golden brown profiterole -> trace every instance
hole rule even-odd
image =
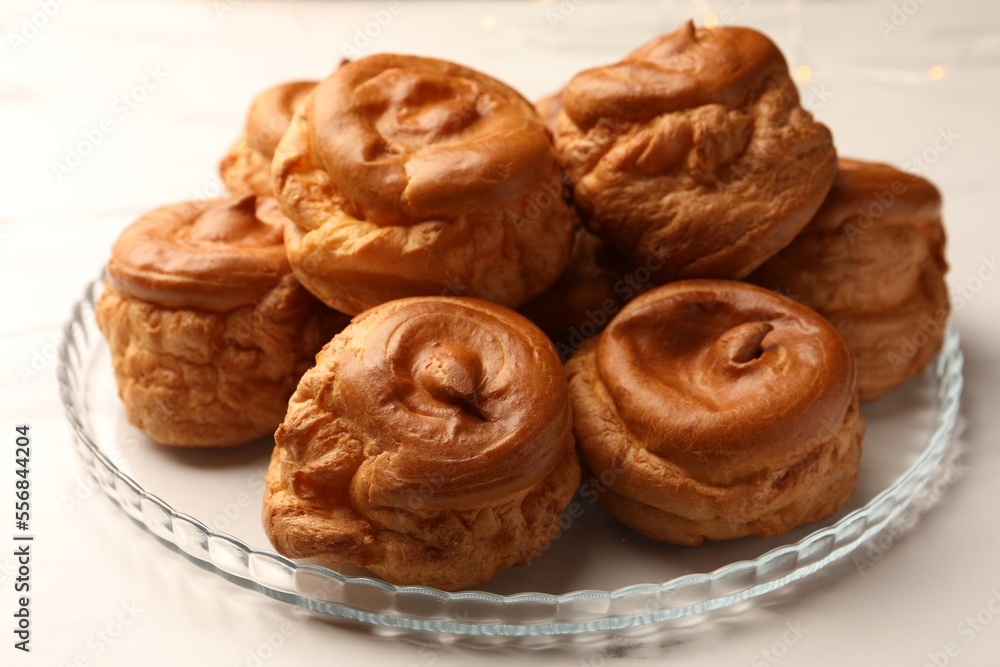
[[[685,278],[742,278],[789,243],[814,215],[831,185],[836,171],[836,155],[830,131],[803,109],[783,56],[773,42],[757,31],[743,27],[697,28],[689,22],[673,33],[654,38],[617,63],[580,72],[554,99],[544,100],[541,109],[547,116],[557,112],[554,128],[557,156],[572,188],[573,202],[585,225],[640,266],[650,257],[667,258],[655,279],[659,282]]]
[[[599,499],[618,520],[647,537],[681,545],[753,535],[766,538],[833,515],[855,489],[865,422],[858,408],[854,357],[840,335],[819,314],[777,293],[742,282],[702,279],[676,282],[648,291],[627,304],[599,337],[591,339],[567,364],[575,432],[582,459],[609,486]]]
[[[291,268],[306,287],[331,307],[354,314],[391,299],[423,295],[457,295],[481,298],[514,308],[547,289],[567,266],[576,217],[562,197],[544,196],[552,187],[562,188],[550,138],[533,106],[512,88],[481,72],[442,60],[380,53],[343,64],[307,97],[275,152],[271,182],[282,209],[295,224],[287,227],[286,240]]]
[[[473,298],[415,297],[388,302],[361,313],[317,355],[317,365],[303,376],[275,438],[276,445],[266,477],[263,516],[264,528],[278,552],[293,558],[311,557],[365,567],[391,583],[457,590],[483,585],[501,570],[524,563],[543,550],[559,530],[559,513],[573,497],[581,478],[572,433],[572,418],[562,365],[549,339],[529,321],[505,307]]]
[[[103,291],[95,308],[99,328],[109,343],[116,381],[128,420],[162,444],[184,446],[223,446],[240,444],[272,434],[284,416],[288,400],[303,372],[312,365],[315,353],[347,322],[346,317],[323,306],[292,276],[283,247],[283,227],[288,222],[272,199],[247,196],[238,199],[197,201],[165,206],[146,213],[124,230],[112,248]]]
[[[841,158],[836,180],[819,212],[789,246],[759,268],[748,280],[785,293],[814,309],[830,321],[848,343],[857,358],[859,395],[862,401],[873,400],[923,371],[940,349],[950,309],[946,283],[945,235],[941,219],[941,194],[928,180],[883,164]]]

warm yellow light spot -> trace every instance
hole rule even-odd
[[[709,12],[704,15],[703,21],[705,28],[713,29],[719,27],[720,24],[718,16],[714,12]]]
[[[545,6],[552,4],[553,0],[536,0],[537,4]]]
[[[491,15],[487,15],[482,18],[481,23],[483,29],[488,31],[493,30],[497,27],[497,21],[495,17]]]
[[[929,69],[928,74],[929,78],[936,81],[941,79],[945,76],[946,72],[945,68],[941,66],[934,66]]]
[[[809,82],[812,77],[812,70],[810,66],[803,64],[796,67],[794,71],[794,76],[797,82],[804,84]]]

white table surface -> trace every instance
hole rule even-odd
[[[457,60],[495,75],[533,98],[557,88],[580,68],[611,62],[649,37],[706,14],[764,30],[782,47],[792,68],[812,76],[801,84],[806,103],[832,128],[841,154],[904,164],[926,151],[928,162],[919,166],[944,192],[951,286],[968,290],[955,314],[967,360],[960,443],[964,474],[874,566],[861,573],[849,566],[822,572],[808,583],[684,630],[531,651],[509,646],[487,650],[465,641],[438,643],[432,638],[384,638],[362,626],[335,622],[227,583],[163,548],[85,481],[57,397],[53,343],[83,285],[96,275],[116,234],[136,215],[157,204],[216,193],[215,165],[241,124],[247,103],[256,91],[281,80],[324,76],[375,12],[387,10],[388,3],[210,1],[145,3],[77,0],[4,1],[0,6],[0,269],[5,286],[0,313],[0,506],[4,526],[12,507],[14,425],[27,422],[32,428],[33,549],[31,655],[13,649],[14,561],[11,548],[0,546],[0,665],[347,665],[414,666],[483,664],[564,665],[646,664],[648,659],[680,665],[1000,665],[1000,612],[1000,555],[999,346],[995,343],[1000,319],[998,177],[1000,81],[1000,7],[992,0],[832,2],[745,0],[621,2],[402,3],[393,18],[360,52],[399,51]],[[100,131],[100,142],[70,173],[57,174],[68,149]]]

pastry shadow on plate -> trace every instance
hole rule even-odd
[[[933,402],[933,395],[935,387],[932,368],[928,367],[921,373],[873,401],[862,403],[861,408],[867,420],[889,420],[911,414],[915,405],[927,405]]]
[[[127,421],[123,410],[117,419],[118,448],[126,460],[142,457],[166,458],[171,464],[201,469],[217,469],[238,468],[259,463],[266,467],[274,447],[273,437],[263,437],[241,445],[222,447],[188,447],[165,445],[157,442]]]

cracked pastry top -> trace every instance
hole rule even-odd
[[[317,355],[317,364],[303,376],[275,437],[276,445],[266,477],[263,519],[266,531],[278,552],[291,557],[313,557],[365,567],[391,583],[428,585],[452,591],[482,585],[503,569],[525,563],[546,547],[559,529],[559,513],[575,494],[580,475],[573,440],[567,385],[558,356],[543,332],[520,315],[496,304],[468,298],[416,297],[384,303],[358,316]]]
[[[573,188],[573,201],[584,223],[639,266],[652,256],[668,258],[656,275],[659,283],[680,278],[742,278],[791,241],[816,212],[832,182],[836,168],[836,155],[830,131],[801,107],[799,96],[781,52],[766,36],[748,28],[697,29],[689,22],[673,33],[657,37],[626,56],[621,62],[578,73],[556,97],[544,99],[539,107],[552,121],[558,158]]]
[[[186,446],[222,446],[240,444],[273,433],[301,374],[312,364],[314,354],[346,323],[346,317],[323,306],[293,278],[282,245],[283,227],[288,222],[272,199],[259,199],[250,195],[238,199],[189,202],[161,207],[142,216],[122,232],[113,247],[103,291],[95,309],[98,326],[109,343],[116,381],[128,420],[162,444]]]
[[[557,279],[568,260],[576,216],[562,197],[545,196],[549,187],[562,188],[550,139],[532,105],[513,89],[485,74],[447,61],[382,53],[346,63],[315,88],[296,115],[275,153],[271,178],[280,206],[295,224],[287,227],[286,240],[291,266],[304,285],[330,306],[352,314],[397,297],[446,294],[476,297],[515,307],[540,293]]]

